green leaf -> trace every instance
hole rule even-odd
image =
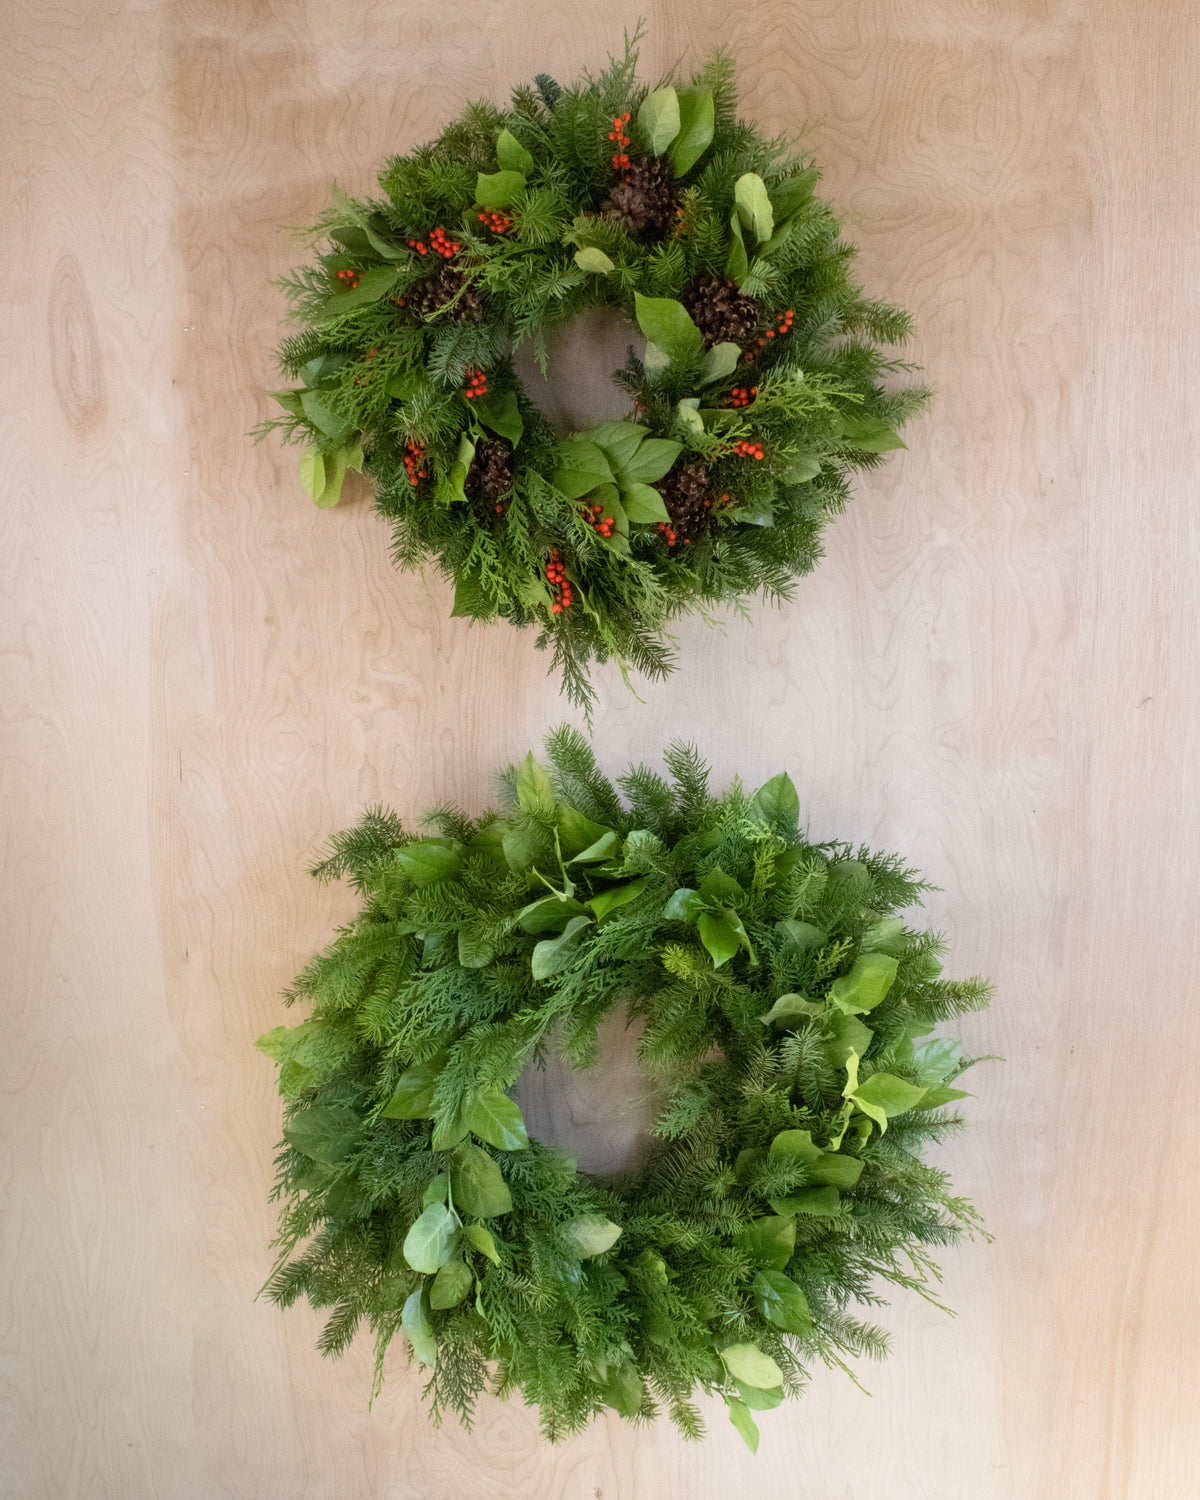
[[[731,242],[725,265],[725,274],[739,286],[748,274],[749,265],[748,256],[744,242],[739,215],[736,208],[731,217]]]
[[[768,1156],[776,1161],[797,1160],[806,1164],[814,1162],[819,1159],[822,1153],[820,1148],[814,1145],[810,1131],[792,1128],[778,1132],[770,1143]]]
[[[449,1188],[449,1175],[444,1172],[439,1172],[430,1181],[425,1190],[422,1200],[422,1207],[427,1208],[433,1205],[446,1202]]]
[[[373,1205],[370,1197],[356,1176],[350,1175],[334,1183],[326,1192],[324,1202],[325,1212],[333,1219],[351,1220],[364,1218],[371,1213]]]
[[[470,926],[459,927],[457,935],[458,960],[461,967],[469,969],[479,969],[487,966],[492,960],[495,954],[495,950],[491,942],[480,932]]]
[[[596,841],[571,859],[569,863],[596,863],[620,857],[623,845],[620,836],[612,830],[607,830]]]
[[[696,891],[690,888],[679,888],[670,897],[663,910],[663,918],[669,920],[693,920],[703,909],[702,899]]]
[[[757,958],[753,947],[739,914],[731,908],[724,908],[721,914],[724,920],[735,933],[743,947],[749,955],[752,966],[757,964]]]
[[[532,869],[538,856],[539,844],[533,833],[526,828],[507,828],[501,836],[501,845],[505,860],[511,870],[517,873],[527,873]]]
[[[544,933],[560,933],[573,916],[588,916],[587,908],[576,900],[553,894],[534,901],[522,909],[517,915],[516,921],[523,931],[536,935]]]
[[[912,1051],[911,1066],[923,1083],[929,1084],[942,1082],[961,1065],[961,1041],[948,1038],[932,1038],[914,1046]]]
[[[445,1065],[446,1055],[442,1052],[436,1058],[411,1066],[399,1077],[393,1096],[381,1112],[381,1117],[402,1120],[431,1118],[433,1113],[433,1092],[439,1075]]]
[[[796,1228],[794,1218],[784,1215],[757,1218],[735,1236],[735,1243],[749,1254],[754,1261],[763,1266],[782,1271],[794,1253]]]
[[[744,498],[739,506],[722,513],[722,519],[734,521],[739,523],[769,527],[774,525],[773,485],[771,489],[758,491],[749,498]]]
[[[790,1026],[794,1030],[794,1025],[814,1020],[822,1016],[825,1011],[825,1007],[815,1002],[810,1001],[797,994],[785,994],[776,1000],[769,1011],[765,1013],[759,1018],[762,1024]]]
[[[829,991],[828,999],[830,1004],[847,1014],[862,1014],[874,1009],[886,996],[895,980],[898,964],[896,957],[881,953],[867,953],[859,956],[848,974],[834,981]]]
[[[704,342],[703,337],[682,303],[670,298],[648,297],[635,292],[635,309],[637,322],[645,337],[666,353],[672,362],[698,359],[703,352]]]
[[[851,1052],[864,1056],[873,1039],[874,1033],[853,1015],[837,1015],[833,1022],[828,1054],[836,1065],[845,1066]]]
[[[473,1247],[496,1265],[501,1264],[494,1238],[490,1232],[481,1225],[471,1223],[466,1226],[465,1231],[466,1236]]]
[[[455,1205],[468,1215],[479,1218],[486,1218],[508,1213],[512,1208],[512,1197],[498,1164],[484,1149],[469,1143],[459,1147],[452,1161],[451,1172],[451,1188]]]
[[[283,1135],[287,1143],[311,1159],[326,1165],[335,1165],[345,1160],[356,1147],[363,1122],[355,1111],[347,1107],[315,1105],[294,1114],[284,1126]]]
[[[364,231],[367,243],[374,251],[384,259],[398,262],[407,260],[410,253],[407,246],[393,243],[368,227]]]
[[[640,877],[600,892],[585,903],[594,911],[596,921],[600,922],[613,911],[637,898],[645,888],[648,882],[648,877]]]
[[[507,128],[500,130],[497,141],[497,157],[499,165],[503,171],[516,173],[525,178],[533,171],[535,163],[532,155]]]
[[[850,1093],[853,1103],[880,1126],[881,1132],[886,1130],[888,1117],[904,1113],[916,1107],[925,1097],[927,1090],[907,1082],[890,1073],[883,1072],[874,1074]]]
[[[302,401],[303,392],[296,389],[288,389],[268,393],[279,403],[283,409],[298,417],[304,415]]]
[[[810,199],[820,174],[816,168],[808,168],[799,174],[773,186],[769,190],[776,223],[782,223],[789,218]]]
[[[575,252],[574,259],[579,268],[586,272],[606,275],[615,268],[615,263],[603,252],[595,247],[583,247]]]
[[[573,960],[580,935],[592,922],[591,917],[579,916],[571,919],[560,936],[552,939],[544,939],[535,945],[531,958],[531,971],[533,979],[537,981],[545,980],[568,966]]]
[[[649,435],[647,427],[628,421],[609,421],[598,425],[587,434],[585,440],[593,443],[603,451],[610,464],[615,476],[631,461],[639,448]]]
[[[840,1197],[837,1187],[825,1186],[803,1190],[795,1194],[769,1200],[772,1208],[778,1213],[787,1215],[800,1214],[822,1217],[834,1216],[840,1212]]]
[[[622,499],[626,515],[629,521],[636,524],[655,524],[670,521],[670,516],[659,492],[645,483],[632,483],[622,488]]]
[[[712,868],[702,879],[698,894],[703,900],[724,906],[745,898],[745,893],[738,882],[718,865]]]
[[[472,401],[472,411],[484,426],[509,441],[515,449],[523,437],[524,427],[515,391],[511,390],[493,392]]]
[[[755,173],[745,173],[735,184],[734,198],[737,212],[744,227],[752,232],[759,244],[769,239],[774,227],[774,215],[770,199],[763,179]]]
[[[672,440],[651,438],[642,443],[630,461],[621,468],[618,478],[623,490],[632,485],[647,485],[664,477],[675,462],[682,450],[682,444]]]
[[[706,911],[697,916],[697,927],[701,942],[712,958],[715,968],[720,968],[737,954],[742,945],[739,935],[726,918]]]
[[[652,382],[657,380],[669,367],[671,360],[669,354],[653,341],[647,340],[643,358],[643,367],[647,380]]]
[[[356,288],[332,293],[313,319],[313,323],[321,323],[378,300],[388,293],[396,284],[399,274],[397,267],[388,266],[372,268],[364,271]]]
[[[786,468],[780,477],[782,482],[788,485],[800,485],[808,482],[819,474],[822,466],[820,458],[810,454],[800,454],[790,459]]]
[[[704,421],[699,412],[699,397],[681,399],[676,405],[676,427],[692,438],[703,438],[706,432]]]
[[[405,1259],[414,1270],[427,1274],[437,1271],[450,1257],[458,1226],[457,1216],[443,1203],[434,1203],[426,1207],[410,1228],[404,1240],[403,1251]]]
[[[780,1272],[769,1270],[758,1270],[753,1283],[756,1305],[761,1315],[768,1321],[787,1332],[794,1334],[805,1334],[812,1328],[812,1316],[804,1293],[792,1280]]]
[[[726,1396],[725,1398],[731,1422],[740,1435],[752,1454],[757,1454],[761,1434],[747,1407],[742,1401]]]
[[[749,818],[793,834],[799,824],[800,808],[798,794],[789,776],[784,772],[772,778],[755,792],[748,809]]]
[[[320,393],[312,390],[305,390],[301,395],[301,402],[305,415],[313,426],[328,437],[339,443],[352,431],[351,426],[344,417],[334,410]]]
[[[451,1150],[459,1145],[467,1137],[468,1129],[460,1111],[456,1109],[453,1114],[436,1117],[431,1142],[431,1149],[437,1152]]]
[[[482,208],[496,210],[511,206],[516,198],[523,192],[526,186],[526,177],[522,171],[505,169],[493,174],[478,174],[474,201]]]
[[[606,1403],[625,1417],[634,1418],[640,1413],[645,1394],[641,1379],[634,1368],[628,1364],[607,1367],[602,1379],[597,1382],[604,1396]]]
[[[795,919],[783,919],[776,923],[776,930],[788,943],[803,951],[823,943],[828,936],[827,932],[809,923]]]
[[[879,453],[899,449],[905,449],[906,445],[895,432],[882,419],[866,416],[844,419],[841,442],[846,446],[860,450]]]
[[[299,459],[299,476],[302,485],[315,502],[319,502],[326,483],[324,456],[315,450],[308,450]]]
[[[519,768],[516,780],[517,800],[521,810],[538,819],[549,821],[554,819],[557,799],[553,784],[546,769],[537,763],[531,751]]]
[[[612,1248],[623,1232],[621,1227],[604,1218],[594,1215],[582,1215],[570,1222],[564,1229],[564,1237],[571,1253],[579,1259],[591,1258]]]
[[[879,920],[869,927],[863,935],[860,945],[861,952],[877,951],[900,956],[909,945],[902,920],[898,918],[892,917]]]
[[[817,1161],[810,1166],[810,1173],[818,1182],[841,1189],[847,1189],[856,1185],[861,1175],[864,1163],[861,1159],[837,1153],[823,1153]]]
[[[613,831],[594,822],[570,805],[561,802],[556,805],[555,821],[559,834],[561,847],[568,860],[581,857],[598,841]]]
[[[464,1119],[469,1129],[482,1140],[499,1149],[509,1151],[521,1149],[528,1146],[528,1135],[519,1106],[499,1088],[485,1087],[477,1091],[468,1102],[464,1110]]]
[[[752,1411],[774,1409],[781,1405],[784,1398],[782,1387],[764,1390],[736,1381],[732,1381],[743,1404]]]
[[[396,863],[417,887],[423,887],[455,878],[461,866],[461,855],[458,850],[441,844],[417,841],[394,851],[393,857]]]
[[[717,1350],[730,1375],[735,1379],[758,1389],[768,1390],[782,1385],[782,1373],[775,1361],[752,1343],[736,1343]]]
[[[441,1310],[455,1306],[465,1298],[472,1285],[473,1274],[464,1261],[451,1259],[439,1267],[430,1290],[430,1305],[432,1309]]]
[[[665,87],[647,94],[638,112],[637,122],[641,134],[651,155],[659,156],[665,153],[681,131],[681,112],[679,99],[674,87]]]
[[[498,605],[495,599],[484,589],[480,572],[474,569],[465,569],[457,576],[451,618],[490,619],[498,613]]]
[[[934,1084],[928,1088],[919,1104],[913,1107],[921,1110],[935,1108],[962,1098],[971,1097],[970,1092],[940,1084]]]
[[[731,341],[715,344],[708,352],[701,367],[700,380],[702,384],[722,379],[733,373],[738,363],[741,351],[739,346]]]
[[[614,476],[607,456],[597,444],[581,439],[570,439],[560,443],[560,466],[554,473],[552,483],[570,499],[580,498],[602,485],[613,482]]]
[[[405,1302],[402,1314],[402,1329],[410,1341],[415,1355],[420,1363],[430,1367],[436,1363],[437,1343],[431,1324],[423,1307],[422,1292],[418,1290],[412,1293]]]
[[[679,131],[668,148],[676,176],[681,178],[688,173],[712,143],[715,124],[715,111],[712,90],[703,86],[677,90],[679,121]]]
[[[254,1044],[256,1048],[275,1061],[280,1063],[284,1058],[284,1052],[287,1041],[291,1034],[296,1028],[280,1025],[264,1033],[258,1037]]]

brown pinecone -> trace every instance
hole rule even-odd
[[[671,530],[679,541],[690,541],[702,534],[710,522],[712,501],[708,489],[708,477],[705,465],[698,463],[676,464],[661,481],[654,485],[661,496],[671,519]]]
[[[745,343],[757,328],[759,321],[758,309],[752,299],[741,292],[733,281],[725,278],[712,278],[695,285],[685,303],[688,312],[710,346],[721,342]]]
[[[449,320],[465,323],[479,321],[482,316],[482,306],[478,295],[472,286],[468,284],[464,273],[450,265],[444,265],[440,270],[416,283],[406,294],[406,305],[419,317],[441,316]],[[452,307],[442,311],[456,297]]]
[[[666,155],[641,159],[633,163],[622,180],[614,184],[607,199],[601,205],[601,212],[616,218],[633,236],[648,229],[662,234],[673,227],[679,200],[672,164]]]
[[[505,508],[501,498],[511,489],[513,478],[511,465],[512,449],[503,439],[488,439],[479,444],[464,483],[464,489],[481,524],[492,524]]]

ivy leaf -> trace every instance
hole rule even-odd
[[[665,353],[671,362],[684,362],[699,358],[704,350],[703,337],[682,303],[670,298],[647,297],[635,292],[635,311],[638,324],[645,337]]]
[[[318,505],[326,483],[324,457],[314,449],[304,452],[299,461],[299,475],[301,484]]]
[[[654,524],[670,521],[670,516],[659,492],[645,483],[632,483],[622,488],[622,499],[625,512],[629,521],[636,524]]]
[[[490,1232],[481,1225],[472,1223],[467,1225],[465,1229],[466,1236],[473,1247],[496,1265],[501,1264],[494,1238]]]
[[[515,391],[508,390],[501,392],[493,392],[472,401],[472,410],[484,426],[508,440],[514,448],[519,444],[525,430]]]
[[[450,1257],[458,1225],[457,1216],[443,1203],[434,1203],[427,1207],[410,1227],[403,1244],[404,1258],[414,1270],[428,1274],[437,1271]]]
[[[782,1214],[755,1219],[735,1236],[735,1243],[749,1254],[757,1264],[782,1272],[794,1253],[796,1228],[794,1218]]]
[[[623,1232],[621,1227],[604,1218],[593,1215],[584,1215],[576,1218],[565,1227],[564,1237],[571,1252],[579,1259],[590,1258],[605,1252],[614,1245]]]
[[[486,1218],[508,1213],[512,1208],[512,1196],[498,1165],[490,1155],[480,1147],[470,1144],[459,1146],[452,1163],[451,1172],[451,1186],[454,1202],[466,1214],[479,1218]]]
[[[436,1058],[415,1064],[401,1074],[392,1097],[381,1112],[381,1117],[400,1120],[431,1118],[433,1113],[433,1091],[446,1060],[446,1053],[440,1053]]]
[[[357,1146],[362,1121],[355,1111],[347,1107],[315,1105],[294,1114],[283,1128],[283,1136],[288,1143],[310,1159],[326,1165],[335,1165],[345,1160]]]
[[[535,947],[531,959],[531,972],[534,980],[539,981],[546,979],[559,972],[571,963],[581,932],[592,923],[591,917],[579,916],[571,919],[559,937],[540,941]]]
[[[531,751],[519,768],[516,780],[516,787],[518,804],[522,811],[540,820],[548,821],[554,819],[557,800],[553,785],[546,769],[536,761]]]
[[[681,178],[687,174],[713,142],[715,123],[715,111],[712,89],[696,87],[677,91],[679,122],[678,132],[668,148],[676,176]]]
[[[782,1385],[783,1378],[782,1373],[775,1361],[752,1343],[737,1343],[721,1348],[718,1352],[730,1375],[736,1380],[758,1389],[769,1390]]]
[[[497,140],[497,158],[499,165],[503,171],[516,173],[525,178],[533,171],[535,163],[532,155],[515,137],[506,127],[500,131]]]
[[[783,937],[785,941],[803,951],[824,942],[828,936],[827,932],[809,923],[792,918],[779,920],[776,924],[776,931]]]
[[[731,1422],[753,1455],[757,1453],[760,1439],[760,1432],[747,1407],[741,1400],[725,1396]]]
[[[475,203],[484,209],[495,210],[510,207],[526,186],[526,178],[523,172],[511,169],[503,169],[493,174],[478,173],[475,195]]]
[[[748,809],[748,815],[751,819],[780,829],[793,834],[798,827],[800,812],[800,802],[794,784],[785,772],[772,778],[755,792]]]
[[[860,955],[849,974],[835,980],[829,991],[828,1002],[846,1014],[861,1014],[874,1009],[886,996],[896,977],[898,962],[892,955],[872,952]]]
[[[720,968],[737,954],[743,944],[733,926],[723,917],[706,911],[697,916],[697,928],[702,944],[713,959],[714,968]]]
[[[680,102],[675,89],[669,86],[654,91],[647,95],[639,110],[637,119],[638,127],[651,155],[664,155],[681,131],[681,115]]]
[[[649,438],[642,443],[631,460],[620,469],[619,480],[623,488],[633,485],[646,485],[664,477],[682,451],[682,444],[668,439]]]
[[[461,854],[458,850],[439,843],[417,841],[394,851],[393,856],[395,862],[417,887],[422,887],[456,878],[461,865]]]
[[[708,351],[701,368],[700,381],[704,384],[724,378],[733,373],[738,363],[741,353],[740,347],[734,342],[723,342],[715,345]]]
[[[840,1195],[837,1187],[826,1186],[803,1190],[793,1195],[769,1200],[772,1208],[778,1213],[787,1215],[800,1214],[821,1217],[836,1216],[840,1211]]]
[[[725,265],[725,274],[739,286],[748,274],[749,264],[748,257],[743,238],[740,219],[736,208],[731,216],[731,242]]]
[[[509,1151],[525,1148],[529,1143],[525,1124],[519,1106],[499,1088],[487,1087],[477,1091],[466,1104],[463,1116],[468,1127],[478,1138],[499,1149]]]
[[[895,432],[882,419],[866,416],[844,419],[842,441],[845,446],[864,451],[880,453],[900,449],[906,449],[906,445]]]
[[[583,247],[575,252],[574,259],[579,268],[586,272],[606,275],[615,268],[615,263],[603,252],[595,247]]]
[[[761,1270],[756,1273],[753,1284],[756,1304],[761,1315],[768,1321],[787,1332],[794,1334],[805,1334],[812,1328],[812,1316],[804,1293],[793,1281],[781,1272],[769,1270]]]
[[[455,1306],[465,1298],[472,1284],[473,1276],[468,1266],[461,1260],[452,1259],[443,1264],[438,1270],[430,1290],[430,1305],[432,1309],[441,1310]]]
[[[633,900],[642,893],[648,882],[648,877],[641,877],[600,892],[585,903],[594,911],[596,921],[600,922],[611,912]]]
[[[757,173],[746,173],[735,183],[734,198],[737,212],[744,227],[752,232],[760,244],[769,239],[774,227],[774,215],[770,199],[763,179]]]
[[[422,1292],[418,1290],[412,1293],[405,1302],[402,1314],[402,1329],[410,1341],[415,1355],[420,1363],[430,1367],[436,1363],[437,1351],[436,1338],[422,1302]]]

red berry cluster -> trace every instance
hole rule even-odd
[[[624,127],[629,123],[632,115],[628,112],[613,119],[614,129],[608,133],[608,139],[616,144],[617,149],[612,158],[612,165],[615,170],[627,172],[631,165],[627,150],[632,140],[626,135]]]
[[[757,348],[763,348],[771,340],[778,336],[784,336],[791,332],[794,321],[794,310],[788,309],[779,319],[775,328],[769,329],[757,340]],[[754,359],[754,352],[746,352],[742,357],[748,362]]]
[[[414,487],[418,485],[419,481],[428,477],[428,471],[423,467],[425,450],[425,445],[418,440],[409,438],[405,445],[405,452],[403,461],[408,475],[410,484]]]
[[[673,547],[676,545],[677,535],[674,529],[666,522],[657,523],[657,529],[665,538],[669,547]]]
[[[341,284],[341,290],[352,290],[358,287],[362,274],[359,270],[349,269],[341,269],[336,272],[337,279]]]
[[[547,566],[545,575],[552,588],[553,598],[552,613],[560,613],[571,605],[574,597],[571,585],[566,576],[565,568],[561,561],[558,549],[553,549]]]
[[[604,514],[604,508],[600,503],[582,507],[579,512],[582,519],[589,524],[602,538],[608,538],[612,536],[615,524],[614,516]]]
[[[733,408],[747,407],[757,394],[758,386],[747,387],[736,387],[731,390],[728,405]]]
[[[761,461],[764,457],[764,451],[761,444],[744,441],[734,444],[732,450],[734,454],[751,457]]]
[[[426,256],[430,250],[448,260],[461,250],[461,244],[448,238],[443,227],[438,226],[430,233],[428,246],[422,240],[412,239],[408,240],[409,247],[414,249],[419,256]]]
[[[488,391],[487,376],[484,370],[478,367],[467,367],[464,371],[465,383],[464,396],[467,400],[486,395]]]
[[[497,234],[503,234],[512,228],[513,220],[502,212],[494,211],[482,211],[477,215],[480,222]]]

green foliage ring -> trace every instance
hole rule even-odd
[[[396,563],[414,567],[431,555],[456,586],[454,615],[537,626],[574,701],[591,704],[590,661],[609,659],[659,677],[674,663],[665,628],[673,618],[761,593],[782,601],[819,557],[821,525],[846,502],[850,472],[875,465],[902,442],[895,431],[926,399],[923,388],[884,389],[889,374],[907,368],[883,351],[909,334],[905,312],[861,295],[837,216],[814,193],[818,169],[737,117],[732,65],[719,54],[684,87],[638,85],[632,43],[621,61],[567,89],[544,77],[515,91],[508,109],[476,102],[435,140],[385,166],[379,200],[338,199],[312,232],[323,253],[283,282],[303,329],[279,347],[281,369],[302,384],[275,393],[284,413],[268,424],[306,445],[300,476],[319,506],[336,505],[347,469],[366,469],[381,513],[393,524]],[[630,418],[561,440],[521,388],[510,355],[524,341],[545,361],[544,334],[599,306],[617,311],[646,342],[615,378],[632,400]]]
[[[897,914],[926,888],[897,859],[803,838],[796,789],[783,774],[748,796],[738,785],[715,797],[694,749],[677,743],[665,755],[670,779],[638,766],[610,785],[578,733],[562,728],[548,739],[549,770],[529,758],[500,777],[507,809],[472,820],[445,806],[429,816],[438,833],[414,840],[382,810],[336,840],[318,875],[350,877],[365,901],[361,912],[299,977],[292,996],[311,1004],[311,1018],[259,1040],[278,1065],[286,1118],[276,1194],[284,1201],[270,1298],[333,1309],[320,1346],[337,1354],[365,1322],[375,1337],[379,1380],[390,1340],[401,1331],[424,1367],[435,1418],[450,1407],[466,1421],[489,1377],[499,1394],[522,1391],[551,1440],[577,1430],[606,1406],[636,1420],[665,1411],[689,1437],[702,1433],[696,1393],[720,1394],[747,1443],[758,1444],[751,1411],[775,1406],[804,1387],[809,1363],[883,1353],[886,1335],[847,1311],[853,1301],[878,1302],[877,1280],[929,1293],[938,1276],[930,1251],[977,1227],[976,1214],[920,1152],[958,1124],[960,1044],[931,1034],[939,1021],[987,1004],[984,982],[941,980],[938,937],[908,929]],[[645,1023],[638,1058],[659,1107],[651,1150],[626,1181],[585,1176],[563,1152],[530,1139],[510,1087],[552,1040],[576,1067],[595,1059],[597,1026],[617,1006]]]

